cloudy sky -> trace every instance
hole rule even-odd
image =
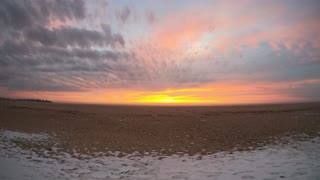
[[[18,98],[38,98],[61,102],[128,104],[160,104],[164,103],[209,104],[233,104],[320,101],[320,1],[316,0],[199,0],[195,1],[169,0],[116,0],[112,1],[92,0],[0,0],[0,96]]]

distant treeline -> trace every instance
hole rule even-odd
[[[31,102],[39,102],[48,103],[52,103],[52,101],[41,99],[18,99],[6,98],[0,97],[0,101],[16,101]]]

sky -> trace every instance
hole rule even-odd
[[[279,103],[320,101],[320,0],[199,0],[195,1],[187,0],[86,0],[0,0],[0,97],[45,99],[57,102],[117,104],[178,104],[182,105]]]

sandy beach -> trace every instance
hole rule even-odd
[[[272,105],[185,107],[87,105],[73,104],[44,103],[1,101],[0,106],[0,179],[140,179],[235,179],[317,179],[320,175],[320,147],[320,103]]]
[[[29,133],[46,133],[54,135],[57,146],[67,152],[76,151],[87,154],[99,152],[119,151],[125,153],[140,152],[138,153],[153,152],[168,154],[186,153],[190,155],[198,153],[207,154],[229,150],[243,150],[257,148],[272,142],[278,138],[298,134],[305,134],[311,136],[317,136],[320,131],[320,103],[276,105],[225,106],[191,107],[124,106],[92,105],[58,104],[15,102],[1,102],[0,115],[0,128]],[[52,144],[48,143],[43,147],[36,145],[36,149],[50,149]],[[28,147],[34,145],[17,141],[22,146]]]

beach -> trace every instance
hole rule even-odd
[[[1,115],[0,128],[30,133],[39,133],[43,132],[55,135],[60,147],[69,152],[75,149],[80,152],[87,153],[98,151],[120,151],[126,153],[131,153],[137,151],[142,153],[154,151],[166,154],[183,153],[191,154],[200,153],[205,154],[234,149],[244,149],[261,146],[274,140],[278,137],[298,134],[317,135],[320,130],[320,103],[301,104],[246,106],[169,107],[151,106],[119,106],[97,105],[55,104],[6,102],[1,104],[0,117]]]
[[[85,177],[91,179],[95,176],[87,176],[97,171],[103,173],[114,171],[107,168],[113,166],[126,167],[131,174],[122,169],[127,176],[122,176],[131,179],[137,179],[140,171],[134,170],[132,174],[132,168],[151,169],[148,176],[139,176],[148,179],[175,179],[164,170],[168,165],[177,168],[179,172],[199,170],[208,166],[214,169],[206,169],[207,175],[202,179],[210,179],[210,173],[216,173],[216,179],[227,177],[225,173],[234,174],[232,170],[222,169],[219,176],[219,170],[214,168],[220,164],[213,159],[220,158],[219,163],[233,159],[250,159],[255,162],[254,156],[258,156],[257,163],[265,163],[269,157],[273,158],[276,164],[278,156],[287,157],[292,160],[288,164],[293,167],[297,164],[307,165],[306,159],[298,155],[298,160],[290,152],[308,154],[302,150],[307,147],[309,153],[313,151],[314,159],[318,159],[320,152],[316,151],[319,145],[320,119],[320,103],[264,105],[229,106],[180,106],[134,106],[92,105],[47,103],[13,102],[1,102],[0,115],[1,143],[3,151],[1,155],[1,165],[9,164],[13,157],[17,159],[24,159],[23,163],[29,164],[38,161],[30,161],[39,158],[39,163],[55,161],[62,166],[69,166],[76,169],[65,172],[64,168],[57,169],[63,174],[53,176],[74,178]],[[85,162],[90,161],[94,164],[101,159],[100,167],[89,173],[80,173],[79,168],[90,169]],[[319,163],[311,163],[311,175],[315,176],[320,167]],[[97,175],[97,179],[122,177],[112,174]],[[197,176],[177,176],[177,179],[196,179],[204,174]],[[302,177],[310,174],[304,172],[297,176]],[[86,164],[75,166],[74,162],[79,162]],[[290,177],[281,173],[275,176]],[[312,145],[304,147],[302,143]],[[186,169],[178,169],[186,165]],[[273,155],[279,151],[280,155]],[[252,163],[249,167],[256,167]],[[303,169],[310,169],[309,165]],[[290,172],[297,170],[291,168]],[[140,162],[136,166],[134,162]],[[173,175],[176,170],[172,170]],[[250,178],[250,174],[245,176]],[[298,151],[299,147],[302,151]]]

